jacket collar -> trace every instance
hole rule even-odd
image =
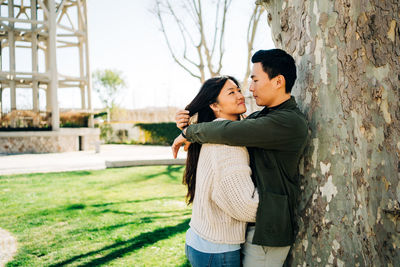
[[[260,111],[260,115],[262,114],[266,114],[270,112],[271,111],[283,109],[292,109],[296,107],[297,105],[296,101],[293,95],[292,97],[291,95],[290,99],[289,99],[278,105],[270,108],[266,107]]]

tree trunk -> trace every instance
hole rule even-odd
[[[293,92],[301,108],[308,118],[311,133],[308,147],[300,167],[302,175],[302,194],[299,206],[299,235],[290,255],[290,266],[397,266],[400,262],[400,185],[399,181],[400,175],[400,111],[399,106],[400,84],[400,37],[399,22],[400,10],[398,0],[307,0],[303,1],[261,0],[261,4],[266,8],[275,44],[294,56],[298,67],[298,78]]]

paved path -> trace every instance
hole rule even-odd
[[[15,254],[17,250],[17,242],[15,238],[8,232],[3,229],[0,228],[0,267],[5,266],[6,263],[12,259]]]
[[[117,167],[142,165],[177,164],[184,164],[186,153],[183,149],[179,152],[178,159],[174,160],[172,156],[171,148],[167,146],[133,145],[102,145],[99,154],[94,151],[87,151],[41,154],[31,154],[9,155],[0,154],[0,175],[27,173],[48,172],[57,172],[79,170],[85,170],[104,169],[107,167]]]

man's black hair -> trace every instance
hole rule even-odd
[[[263,68],[264,72],[268,74],[269,78],[271,79],[279,75],[283,75],[285,79],[286,83],[286,87],[285,89],[286,93],[290,93],[297,77],[296,74],[296,67],[295,62],[292,56],[287,53],[283,50],[279,49],[271,49],[269,50],[259,50],[253,55],[251,59],[252,63],[261,63]]]

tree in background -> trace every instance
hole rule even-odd
[[[102,70],[96,70],[93,74],[93,84],[94,89],[97,93],[101,101],[106,108],[111,109],[118,105],[118,97],[120,96],[121,92],[126,86],[126,84],[122,76],[122,73],[117,70],[106,69]]]
[[[266,7],[275,45],[294,55],[298,68],[298,78],[293,93],[308,118],[311,134],[308,150],[300,167],[304,176],[301,182],[303,190],[300,205],[299,233],[291,254],[291,266],[398,266],[400,259],[400,159],[400,32],[399,27],[400,6],[397,0],[311,0],[305,1],[261,0],[257,2]]]
[[[107,110],[107,123],[101,125],[100,128],[101,132],[100,137],[107,143],[111,142],[113,133],[113,129],[109,123],[114,114],[118,109],[118,98],[123,90],[126,86],[125,82],[120,71],[108,69],[102,70],[97,70],[92,74],[93,78],[93,84],[94,89],[97,93],[102,103]]]
[[[225,28],[229,10],[232,0],[217,0],[212,2],[199,0],[172,1],[166,0],[155,0],[155,14],[159,21],[162,32],[171,55],[177,64],[192,76],[198,79],[202,84],[209,77],[219,76],[223,65]],[[247,36],[248,53],[247,54],[247,65],[245,70],[245,74],[242,80],[244,84],[243,88],[247,89],[247,83],[250,72],[250,62],[254,40],[256,35],[258,23],[265,8],[255,5],[252,15],[249,21]],[[175,36],[180,36],[180,42]],[[169,21],[174,23],[165,23]],[[207,4],[207,8],[203,7]]]

